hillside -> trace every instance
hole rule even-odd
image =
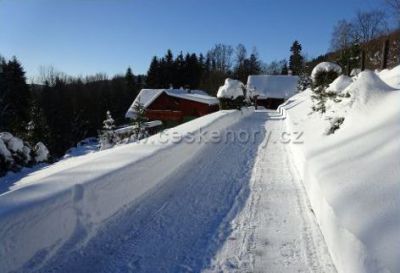
[[[390,40],[389,41],[388,68],[392,68],[396,66],[400,63],[400,30],[396,30],[386,35],[382,36],[360,45],[360,49],[365,50],[366,54],[366,68],[373,70],[377,69],[381,69],[381,60],[383,44],[386,39]],[[318,57],[306,63],[306,69],[309,74],[311,71],[318,63],[325,61],[333,62],[337,62],[340,58],[341,52],[340,51],[336,52],[329,52]],[[357,68],[361,67],[360,63]]]

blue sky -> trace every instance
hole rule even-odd
[[[327,52],[333,25],[340,19],[351,18],[357,10],[367,10],[379,6],[384,0],[302,0],[281,0],[277,1],[259,0],[91,0],[0,0],[0,54],[8,58],[15,55],[22,63],[29,77],[37,75],[39,66],[53,65],[56,69],[71,75],[83,75],[103,72],[112,75],[124,72],[129,65],[136,74],[146,72],[152,56],[164,54],[169,47],[176,53],[182,50],[196,53],[205,52],[217,43],[236,45],[243,42],[249,50],[255,45],[262,59],[267,62],[289,57],[288,50],[293,40],[298,39],[303,45],[304,52],[311,57]]]

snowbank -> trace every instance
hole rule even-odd
[[[340,75],[339,77],[330,84],[326,91],[336,93],[340,93],[344,90],[353,82],[351,78],[345,75]]]
[[[340,74],[342,73],[342,69],[338,64],[329,62],[322,62],[317,65],[316,65],[312,71],[311,76],[311,78],[314,82],[316,75],[320,72],[325,72],[334,71]]]
[[[0,244],[2,248],[0,252],[0,272],[9,272],[27,266],[32,270],[36,269],[63,246],[83,244],[89,240],[109,218],[133,203],[139,201],[154,190],[163,185],[164,178],[173,174],[177,168],[192,158],[204,148],[204,131],[222,131],[234,124],[254,111],[250,108],[241,111],[233,110],[217,112],[194,120],[136,143],[130,144],[107,150],[61,161],[47,168],[34,173],[18,182],[11,191],[0,196]],[[199,137],[202,141],[196,141]]]
[[[399,248],[400,244],[400,219],[399,215],[400,201],[400,164],[399,160],[400,148],[400,90],[395,90],[382,81],[374,72],[364,71],[358,76],[356,81],[347,87],[345,91],[351,94],[350,98],[331,105],[331,109],[323,117],[318,113],[311,113],[312,102],[310,98],[312,91],[308,90],[291,98],[279,109],[285,117],[288,131],[304,132],[304,144],[292,144],[291,149],[305,186],[314,211],[334,262],[339,273],[390,273],[400,272]],[[344,116],[344,122],[334,134],[327,135],[323,133],[330,121],[338,116]]]
[[[390,70],[383,70],[377,74],[389,85],[395,88],[400,89],[400,65]]]
[[[240,81],[227,78],[225,81],[224,85],[219,87],[219,89],[217,93],[217,98],[235,99],[241,96],[244,96],[244,84]]]

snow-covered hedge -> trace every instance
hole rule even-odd
[[[350,97],[343,97],[340,101],[327,103],[325,114],[309,113],[312,103],[311,96],[313,92],[309,89],[292,97],[280,110],[286,117],[286,124],[289,132],[303,132],[304,144],[291,144],[290,148],[303,180],[312,206],[334,262],[339,273],[395,273],[400,272],[399,248],[400,244],[400,185],[399,181],[400,173],[399,166],[400,144],[399,138],[400,130],[400,92],[387,84],[395,81],[400,78],[399,67],[385,73],[385,83],[380,76],[371,71],[361,72],[356,78],[342,93],[349,93]],[[325,134],[326,128],[342,122],[333,134]]]
[[[322,62],[315,66],[311,74],[311,78],[315,87],[322,86],[322,85],[326,86],[330,84],[330,83],[342,73],[342,68],[338,65],[334,63],[328,62]]]
[[[47,161],[49,156],[49,152],[45,145],[41,142],[37,143],[33,148],[27,143],[21,139],[12,135],[11,133],[7,132],[0,132],[0,176],[5,174],[8,171],[17,171],[23,167],[27,166],[31,166],[38,163],[42,162]]]
[[[245,86],[242,82],[228,78],[225,81],[224,85],[219,87],[219,89],[217,93],[217,97],[220,101],[220,108],[223,109],[240,109],[243,105],[244,107],[245,93]]]

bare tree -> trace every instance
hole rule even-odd
[[[334,51],[341,50],[348,48],[354,43],[355,39],[355,35],[354,28],[353,24],[345,20],[340,20],[334,27],[334,29],[332,33],[330,50]]]
[[[247,57],[247,51],[244,45],[242,44],[238,44],[235,51],[236,55],[236,65],[239,66],[243,65],[243,64]]]
[[[400,15],[400,0],[384,0],[387,5],[394,11],[397,16],[397,19],[399,19]]]
[[[232,66],[232,60],[233,50],[232,46],[221,44],[217,44],[209,51],[208,51],[207,55],[208,57],[211,61],[213,68],[220,72],[227,73],[229,72]]]
[[[358,11],[353,23],[356,37],[360,42],[367,42],[387,32],[388,31],[388,27],[385,14],[383,11],[373,10],[374,11],[364,12]]]

